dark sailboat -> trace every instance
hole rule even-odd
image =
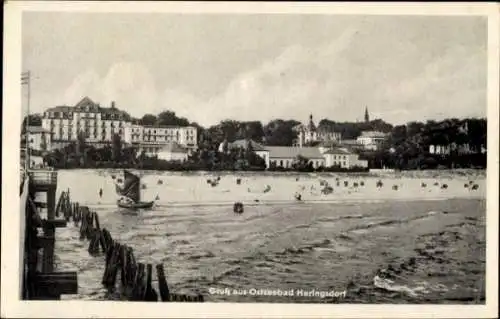
[[[117,184],[115,184],[116,190],[118,194],[123,197],[117,201],[117,205],[122,208],[138,209],[141,208],[150,208],[154,205],[154,201],[143,202],[140,198],[140,178],[137,176],[126,170],[124,170],[124,184],[122,188]]]

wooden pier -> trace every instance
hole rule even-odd
[[[54,271],[54,260],[55,234],[56,228],[66,227],[66,219],[56,219],[56,207],[57,171],[51,170],[41,170],[31,169],[25,173],[21,190],[21,213],[24,217],[24,264],[22,292],[22,300],[59,300],[62,294],[76,294],[78,289],[77,272],[60,272]],[[46,201],[37,201],[37,194],[46,194]],[[46,213],[43,219],[42,214],[44,209]]]

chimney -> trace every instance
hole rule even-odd
[[[111,108],[114,109],[115,107],[115,101],[111,101]]]

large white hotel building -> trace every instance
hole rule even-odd
[[[144,151],[150,155],[157,153],[170,144],[177,144],[189,150],[197,149],[197,128],[190,126],[183,127],[175,126],[150,127],[133,124],[131,118],[127,113],[116,108],[113,101],[110,107],[103,107],[86,96],[74,106],[58,106],[45,110],[42,119],[42,128],[50,132],[52,149],[61,148],[77,140],[80,131],[84,134],[86,142],[99,147],[110,144],[115,134],[119,135],[124,143],[137,148],[139,152]]]

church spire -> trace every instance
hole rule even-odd
[[[369,108],[365,107],[365,113],[364,118],[365,122],[369,122],[370,121],[369,116],[368,109]]]

